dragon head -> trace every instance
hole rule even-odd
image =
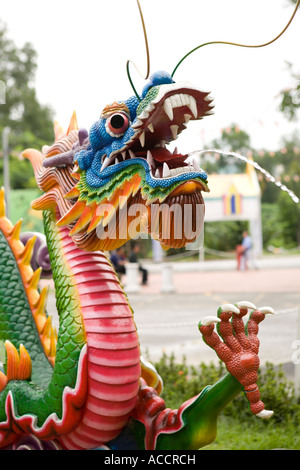
[[[186,82],[175,83],[169,74],[161,71],[152,75],[144,88],[140,99],[135,96],[123,101],[116,101],[104,108],[99,118],[92,126],[89,132],[78,128],[76,118],[73,114],[68,131],[64,134],[58,125],[55,129],[56,139],[54,145],[44,148],[42,152],[30,149],[24,152],[24,156],[30,159],[33,165],[38,185],[45,193],[32,204],[35,209],[56,210],[58,226],[68,225],[70,234],[78,246],[89,251],[114,249],[141,233],[148,233],[165,247],[179,248],[196,239],[202,229],[204,214],[204,203],[201,191],[207,191],[207,176],[195,160],[189,163],[187,155],[169,151],[165,145],[175,140],[191,120],[198,120],[211,113],[213,106],[209,93],[200,90]]]

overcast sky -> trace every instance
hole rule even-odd
[[[7,24],[10,36],[20,47],[27,41],[32,43],[38,54],[38,67],[36,79],[36,86],[39,99],[42,103],[51,105],[55,112],[55,117],[66,128],[74,109],[77,113],[79,126],[88,128],[98,117],[104,106],[112,101],[125,99],[133,94],[126,72],[127,59],[134,61],[142,73],[146,73],[146,56],[142,29],[136,0],[116,0],[112,1],[94,0],[54,0],[50,1],[32,0],[10,0],[2,3],[0,18]],[[221,129],[235,122],[250,134],[253,147],[277,150],[281,137],[289,135],[295,127],[286,121],[277,110],[279,101],[278,95],[281,90],[294,84],[286,65],[286,60],[293,64],[295,72],[300,72],[300,11],[289,28],[278,41],[267,47],[258,49],[237,48],[226,45],[211,45],[198,50],[182,63],[175,75],[175,81],[188,80],[207,91],[211,91],[215,101],[215,114],[192,125],[179,139],[179,151],[199,150],[220,134]],[[150,50],[151,72],[162,69],[171,73],[177,63],[188,51],[205,42],[219,40],[253,44],[265,43],[277,35],[284,27],[292,14],[293,6],[286,0],[140,0],[146,25]],[[132,67],[132,78],[139,92],[145,83]]]

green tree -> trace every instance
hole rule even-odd
[[[295,204],[291,198],[287,194],[282,192],[279,197],[278,203],[279,213],[279,220],[283,225],[283,232],[282,230],[284,246],[291,247],[300,246],[300,208],[299,204]]]
[[[232,125],[223,131],[221,136],[210,144],[209,148],[213,147],[224,150],[237,152],[245,156],[251,151],[253,160],[277,179],[287,186],[296,196],[300,197],[300,139],[298,133],[283,139],[281,148],[274,152],[256,150],[251,148],[249,135],[236,125]],[[258,172],[259,179],[262,196],[262,218],[264,247],[266,248],[270,245],[289,248],[299,245],[300,241],[300,204],[296,204],[287,193],[280,190],[278,186],[268,180]],[[232,222],[227,224],[213,223],[207,223],[205,229],[205,246],[223,251],[233,250],[244,228],[240,222]],[[245,163],[241,162],[234,157],[223,156],[217,157],[208,154],[200,163],[208,173],[232,173],[245,171]]]
[[[293,71],[292,63],[287,63],[288,68],[290,71],[291,76],[294,80],[294,85],[281,91],[280,96],[281,100],[280,101],[279,109],[285,116],[289,121],[296,121],[298,118],[298,111],[300,107],[300,74]]]
[[[219,251],[230,252],[235,251],[237,245],[241,244],[242,238],[242,232],[249,229],[247,221],[223,221],[221,222],[209,222],[204,225],[204,239],[205,247],[211,249]]]
[[[9,141],[10,151],[10,162],[11,184],[12,188],[21,188],[32,187],[33,183],[33,173],[30,163],[19,158],[19,154],[26,148],[30,147],[41,148],[43,145],[52,143],[54,138],[53,125],[53,112],[50,107],[39,103],[34,85],[35,74],[37,67],[37,55],[31,44],[27,43],[19,49],[16,45],[13,40],[8,37],[7,27],[0,21],[0,81],[5,84],[5,103],[0,105],[0,137],[1,139],[3,127],[10,127],[10,133]],[[1,173],[3,163],[0,157],[0,171]],[[2,178],[0,173],[0,184]]]
[[[214,139],[208,148],[214,148],[226,151],[236,152],[244,155],[251,149],[250,136],[236,124],[232,124],[227,128],[222,130],[220,138]],[[233,173],[245,171],[245,163],[235,157],[222,155],[218,156],[218,160],[210,155],[206,155],[201,163],[205,170],[209,173],[215,172],[222,173]]]

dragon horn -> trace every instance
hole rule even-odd
[[[55,142],[57,142],[65,133],[64,129],[62,127],[56,119],[54,122],[54,126]]]
[[[5,192],[3,186],[0,191],[0,217],[5,217],[6,215],[6,211],[5,196]]]
[[[14,240],[19,240],[20,232],[21,232],[21,228],[23,220],[24,219],[20,219],[14,226],[11,233],[11,238]]]
[[[74,111],[71,118],[68,130],[67,131],[67,135],[73,130],[78,130],[79,128],[78,126],[76,112]]]
[[[57,226],[60,227],[69,224],[75,220],[79,219],[79,218],[82,214],[87,204],[83,201],[77,201],[73,207],[57,222]]]

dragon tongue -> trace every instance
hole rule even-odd
[[[187,160],[185,159],[189,156],[187,155],[175,154],[171,153],[168,149],[160,147],[156,147],[152,149],[151,148],[151,153],[154,160],[161,163],[176,159],[176,160],[180,159],[182,161]]]
[[[159,162],[164,162],[169,160],[172,159],[173,155],[168,149],[160,147],[156,147],[152,149],[151,150],[152,157],[155,158],[153,159]]]

